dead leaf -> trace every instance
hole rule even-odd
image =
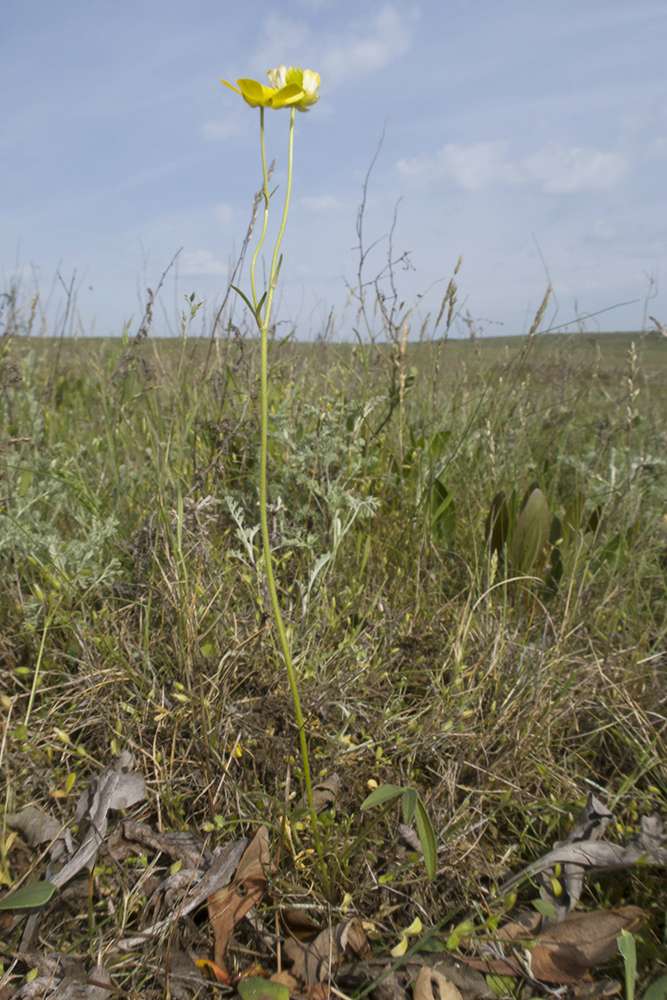
[[[646,916],[638,907],[625,907],[618,910],[571,914],[563,921],[540,934],[535,947],[530,952],[530,967],[533,977],[544,982],[564,984],[572,984],[583,978],[586,973],[618,954],[617,940],[623,929],[634,934],[642,927]]]
[[[413,988],[414,1000],[462,1000],[461,994],[457,987],[439,971],[423,967],[419,972]]]
[[[84,982],[79,981],[67,975],[59,982],[52,977],[38,977],[20,988],[13,996],[13,1000],[42,1000],[45,996],[50,1000],[107,1000],[113,989],[109,974],[104,966],[96,966],[89,974]]]
[[[502,975],[526,976],[542,982],[569,985],[575,985],[591,970],[618,954],[617,939],[623,929],[635,934],[644,923],[645,915],[639,908],[632,906],[610,911],[594,911],[586,913],[571,913],[563,920],[536,936],[526,935],[522,938],[514,926],[511,939],[505,927],[505,940],[513,945],[513,955],[500,953],[498,945],[484,945],[487,953],[483,959],[461,959],[474,968]],[[530,942],[532,947],[519,947]],[[502,930],[497,936],[502,942]]]
[[[5,820],[8,826],[21,832],[29,846],[36,847],[43,843],[51,841],[58,837],[62,829],[62,824],[46,811],[34,806],[28,806],[18,813],[6,813]]]
[[[311,915],[307,910],[295,907],[283,907],[280,912],[280,919],[284,929],[288,937],[297,939],[302,941],[307,940],[312,940],[323,928],[322,922]]]
[[[310,985],[326,980],[331,971],[345,959],[349,960],[353,958],[362,959],[370,955],[370,947],[361,922],[357,917],[350,921],[322,930],[310,944],[305,945],[295,941],[288,942],[285,948],[286,954],[293,959],[292,973],[300,980]]]
[[[608,997],[618,995],[621,991],[621,985],[619,981],[604,976],[602,979],[596,981],[584,982],[574,987],[573,992],[574,1000],[604,1000]]]
[[[288,970],[281,970],[281,971],[270,976],[270,981],[283,984],[283,985],[287,986],[291,994],[298,992],[299,984],[295,976]]]
[[[197,965],[189,954],[180,948],[169,945],[161,955],[158,964],[162,966],[156,970],[156,977],[166,996],[170,996],[172,1000],[191,1000],[202,995],[204,980]]]
[[[79,800],[75,814],[80,819],[86,818],[89,822],[88,830],[77,852],[60,871],[51,876],[50,881],[60,888],[85,867],[91,867],[107,831],[107,813],[110,808],[121,809],[145,798],[145,783],[141,776],[132,772],[134,762],[131,754],[125,750],[119,756],[115,763],[105,767],[91,787],[92,795],[89,805],[84,806],[83,800],[89,801],[88,793]]]
[[[267,827],[261,827],[257,831],[253,839],[240,860],[233,881],[210,895],[207,901],[210,921],[214,936],[214,963],[222,969],[227,969],[224,960],[230,933],[236,924],[262,897],[266,888],[267,876],[270,871],[269,838]]]
[[[121,939],[118,943],[119,947],[127,950],[144,946],[148,937],[153,937],[159,934],[179,918],[199,908],[213,894],[230,883],[236,872],[240,860],[247,848],[248,842],[245,837],[218,849],[214,854],[213,861],[210,868],[197,883],[190,879],[187,895],[181,902],[174,906],[169,916],[144,928],[140,934],[130,938]],[[196,874],[191,872],[190,877]]]
[[[173,859],[181,862],[184,867],[192,869],[209,867],[213,859],[212,853],[200,838],[188,832],[180,832],[161,834],[156,832],[147,824],[126,820],[115,829],[108,838],[106,847],[114,860],[120,861],[146,850],[161,852]]]
[[[329,778],[322,782],[317,784],[312,787],[313,799],[315,810],[318,814],[327,808],[331,807],[335,802],[340,790],[341,782],[338,775],[334,773]],[[303,795],[298,804],[298,808],[308,808],[308,803],[307,798]]]
[[[667,839],[662,831],[662,821],[658,815],[642,817],[640,833],[626,846],[611,844],[595,840],[603,832],[612,814],[594,797],[590,797],[582,821],[565,843],[557,843],[554,849],[505,882],[501,888],[501,894],[507,893],[525,879],[554,869],[556,865],[564,865],[566,888],[575,901],[580,891],[584,873],[590,869],[609,869],[631,866],[640,863],[646,865],[667,866]]]
[[[542,916],[535,910],[525,910],[518,913],[514,920],[502,925],[497,932],[497,939],[509,941],[519,939],[531,939],[535,938],[541,929],[542,921]]]
[[[50,854],[52,862],[61,862],[73,853],[73,845],[70,831],[47,811],[34,806],[28,806],[18,813],[7,813],[4,818],[8,826],[21,832],[28,845],[32,847],[38,847],[41,843],[51,842]]]
[[[488,985],[485,976],[458,958],[447,953],[415,954],[399,964],[387,958],[366,960],[354,963],[346,963],[338,968],[335,980],[350,993],[372,982],[372,1000],[408,1000],[407,988],[414,982],[422,968],[435,969],[456,986],[464,1000],[495,1000],[495,995]]]

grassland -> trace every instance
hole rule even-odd
[[[277,866],[260,918],[306,902],[325,921],[343,908],[363,918],[379,952],[392,946],[416,916],[454,948],[450,930],[466,916],[477,927],[536,896],[529,883],[512,903],[494,898],[501,882],[568,836],[592,791],[617,817],[606,838],[624,844],[639,828],[641,816],[667,809],[666,489],[667,343],[657,335],[571,335],[384,344],[285,343],[271,348],[270,520],[280,593],[300,682],[313,770],[320,780],[339,775],[338,799],[321,817],[333,897],[325,900],[300,799],[300,759],[291,703],[271,624],[257,524],[257,344],[239,335],[217,340],[83,340],[22,337],[9,327],[0,342],[0,689],[3,710],[2,801],[8,814],[36,804],[67,824],[90,777],[126,748],[146,780],[148,799],[128,813],[162,831],[190,831],[212,847],[267,825]],[[79,903],[59,899],[42,924],[41,948],[108,965],[116,985],[133,995],[162,996],[165,958],[175,941],[151,940],[140,957],[118,945],[139,927],[148,892],[130,890],[150,862],[139,855],[120,866],[101,860]],[[579,908],[594,911],[635,904],[648,916],[637,938],[642,985],[664,972],[666,895],[662,870],[647,866],[588,877]],[[396,808],[370,828],[360,806],[375,781],[417,789],[438,837],[437,875],[430,883],[420,858],[399,838]],[[44,878],[40,853],[0,826],[0,883],[12,887],[31,866]],[[522,510],[536,487],[548,508],[547,535],[532,549],[511,544]],[[255,929],[239,927],[231,962],[273,963]],[[5,983],[17,985],[30,963],[12,962],[22,934],[18,924],[4,946]],[[202,923],[186,929],[191,953],[208,957],[211,932]]]

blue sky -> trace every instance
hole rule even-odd
[[[524,333],[551,279],[556,294],[549,321],[576,327],[576,316],[610,310],[585,324],[587,329],[640,329],[647,313],[667,320],[667,296],[662,288],[667,247],[667,6],[663,0],[418,0],[409,4],[366,0],[294,0],[290,5],[222,0],[22,0],[0,11],[0,76],[3,98],[0,169],[0,263],[5,291],[16,277],[27,295],[37,279],[51,330],[65,297],[57,272],[68,285],[76,271],[77,325],[82,334],[117,335],[130,318],[136,331],[147,286],[154,287],[177,250],[182,249],[155,311],[154,334],[176,333],[182,293],[205,300],[195,332],[205,327],[225,291],[228,273],[247,228],[254,192],[260,187],[259,115],[218,81],[249,76],[264,80],[268,68],[294,63],[321,73],[321,100],[308,115],[297,115],[293,201],[285,243],[279,320],[305,337],[318,335],[332,309],[338,336],[350,336],[356,320],[347,289],[357,281],[356,218],[363,182],[386,123],[385,138],[369,183],[365,220],[366,244],[379,241],[366,260],[368,281],[386,265],[388,234],[398,205],[393,237],[396,255],[409,251],[412,269],[396,268],[398,295],[410,303],[423,293],[415,321],[437,307],[460,254],[459,302],[484,335]],[[275,179],[284,192],[289,112],[267,112],[268,156],[277,158]]]

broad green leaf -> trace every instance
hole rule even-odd
[[[536,488],[531,494],[519,517],[514,533],[510,549],[510,561],[514,569],[522,573],[528,573],[533,567],[544,548],[548,539],[551,522],[550,512],[546,498],[540,489]]]
[[[379,787],[372,792],[364,801],[361,805],[362,810],[371,808],[397,798],[402,795],[404,790],[402,787],[391,784],[386,784]]]
[[[23,498],[31,485],[33,473],[31,469],[25,469],[21,476],[19,486],[19,496]]]
[[[410,823],[414,814],[418,799],[418,795],[415,789],[411,788],[406,788],[403,793],[401,800],[401,804],[403,821],[406,825]]]
[[[0,900],[0,910],[11,910],[33,908],[42,906],[49,901],[57,890],[57,886],[48,881],[38,881],[11,892]]]
[[[247,976],[239,981],[237,988],[242,1000],[289,1000],[290,993],[288,988],[285,984],[273,982],[260,976]]]
[[[416,807],[415,815],[417,830],[422,846],[424,861],[429,881],[433,881],[436,873],[437,859],[437,850],[435,834],[430,819],[422,802],[418,799]]]
[[[661,977],[653,982],[646,991],[643,996],[643,1000],[666,1000],[667,996],[667,975]]]

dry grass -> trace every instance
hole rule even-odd
[[[567,835],[592,789],[618,816],[612,838],[627,839],[645,812],[664,812],[667,795],[665,601],[665,384],[662,342],[639,338],[633,361],[628,337],[535,338],[528,349],[522,341],[410,344],[398,363],[384,347],[286,344],[273,353],[271,470],[274,542],[281,595],[301,685],[313,770],[323,778],[338,773],[342,790],[321,824],[336,899],[323,899],[306,823],[298,809],[300,768],[291,704],[272,631],[256,538],[256,351],[246,340],[162,342],[143,339],[135,344],[24,339],[9,331],[0,345],[0,693],[5,721],[1,751],[4,809],[13,813],[30,804],[47,809],[66,825],[87,782],[123,748],[131,751],[147,785],[147,799],[127,813],[160,831],[192,831],[212,848],[267,824],[278,866],[260,914],[266,923],[290,905],[307,903],[325,917],[342,904],[374,925],[381,950],[418,915],[425,927],[488,915],[498,883]],[[211,957],[211,928],[200,919],[183,923],[170,939],[150,941],[139,955],[118,943],[139,930],[150,893],[171,864],[162,854],[114,863],[103,852],[93,876],[64,891],[42,921],[37,951],[108,965],[117,986],[138,996],[161,996],[167,954]],[[599,506],[599,527],[583,536],[556,589],[545,587],[551,553],[513,584],[490,565],[483,524],[496,491],[521,495],[536,480],[559,518],[576,495],[583,494],[586,517]],[[370,814],[359,812],[370,780],[417,787],[432,820],[438,840],[438,873],[433,884],[397,834],[395,812],[369,830]],[[583,907],[642,906],[650,916],[638,944],[645,979],[663,963],[665,884],[649,869],[589,880]],[[39,853],[3,827],[0,878],[9,887],[30,869],[45,877]],[[230,962],[271,967],[277,956],[257,928],[239,925]],[[5,938],[5,983],[16,985],[30,962],[11,963],[23,931],[20,925]],[[436,476],[451,498],[449,521],[438,522],[430,496]],[[379,500],[375,517],[359,513],[340,540],[356,501]],[[320,555],[335,555],[315,579],[307,602],[303,593]],[[280,836],[287,815],[294,831],[291,842]]]

